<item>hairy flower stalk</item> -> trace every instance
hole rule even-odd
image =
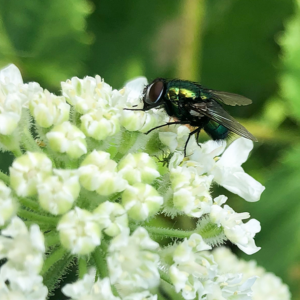
[[[214,186],[218,184],[248,201],[258,201],[264,187],[240,167],[246,160],[253,146],[251,141],[240,138],[229,145],[208,141],[199,147],[193,139],[188,143],[187,158],[182,153],[190,129],[185,126],[172,126],[153,131],[148,135],[143,134],[154,127],[165,123],[169,118],[162,109],[154,109],[146,112],[129,110],[123,108],[142,108],[141,94],[147,80],[143,78],[138,78],[128,83],[120,90],[114,89],[99,76],[80,79],[76,77],[61,83],[62,91],[61,96],[52,94],[35,83],[24,84],[20,73],[16,66],[10,65],[0,71],[0,147],[2,151],[11,151],[15,157],[10,169],[0,172],[0,259],[4,259],[0,269],[0,299],[25,299],[42,300],[51,295],[71,266],[78,267],[78,280],[74,283],[65,283],[61,291],[72,299],[152,300],[168,298],[177,293],[179,299],[252,299],[254,281],[255,293],[277,280],[264,278],[262,285],[255,272],[249,274],[243,268],[227,269],[219,252],[210,250],[228,240],[249,255],[259,250],[254,241],[255,234],[261,230],[259,221],[250,218],[249,212],[237,213],[229,206],[231,200],[222,195],[213,195]],[[193,230],[158,227],[152,224],[162,224],[166,218],[175,218],[183,215],[190,217],[195,226]],[[282,293],[288,294],[283,288]]]

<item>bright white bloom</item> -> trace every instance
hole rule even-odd
[[[55,215],[66,213],[68,211],[72,208],[74,202],[77,198],[79,194],[80,190],[79,177],[76,171],[68,170],[63,170],[53,169],[55,176],[50,176],[46,178],[37,186],[38,194],[38,199],[40,204],[42,208],[51,213]]]
[[[225,142],[221,142],[209,141],[201,145],[201,147],[196,148],[187,164],[195,166],[200,174],[207,173],[214,176],[214,181],[216,182],[230,191],[251,202],[258,201],[265,187],[245,172],[241,166],[247,159],[249,154],[253,147],[253,142],[247,139],[240,137],[231,144],[229,146],[222,155],[220,159],[214,158],[222,153],[225,147]]]
[[[21,156],[15,159],[10,170],[10,182],[11,186],[16,192],[18,196],[34,196],[37,192],[37,185],[42,182],[42,180],[52,174],[52,163],[50,159],[46,155],[42,153],[35,153],[27,152],[27,154]]]
[[[247,139],[243,138],[239,138],[230,145],[223,154],[221,158],[217,161],[214,167],[211,171],[211,174],[214,175],[214,179],[217,183],[221,185],[230,191],[238,195],[248,201],[253,202],[259,200],[262,192],[264,191],[265,187],[245,172],[241,166],[247,159],[249,154],[253,147],[253,142]]]
[[[81,122],[81,128],[84,133],[88,136],[93,138],[97,140],[105,140],[109,136],[116,134],[120,130],[119,117],[120,119],[119,109],[108,106],[103,106],[103,107],[96,109],[91,110],[80,118]]]
[[[200,145],[202,146],[200,147],[195,148],[193,152],[190,156],[188,161],[184,162],[183,166],[184,165],[188,166],[192,166],[196,168],[199,175],[206,173],[210,174],[210,172],[215,165],[216,161],[215,157],[217,157],[223,153],[225,149],[226,145],[226,141],[216,141],[210,140]]]
[[[95,283],[95,271],[93,268],[89,273],[84,275],[83,279],[79,280],[72,284],[67,284],[62,288],[62,292],[73,300],[85,300],[83,299],[90,300],[120,300],[120,298],[114,296],[111,290],[109,278],[105,278],[101,280],[98,279]]]
[[[157,295],[153,295],[148,291],[143,291],[145,292],[131,294],[123,298],[123,300],[157,300]]]
[[[115,236],[122,232],[124,228],[128,228],[128,218],[125,210],[120,204],[107,201],[98,206],[94,211],[95,221],[99,223],[100,227],[105,230],[104,231],[107,235],[111,236]]]
[[[5,265],[8,270],[12,268],[21,271],[26,271],[28,277],[31,273],[35,275],[41,270],[43,263],[43,255],[45,251],[44,241],[44,237],[39,228],[38,225],[32,225],[29,230],[27,228],[23,221],[17,217],[14,217],[11,222],[6,228],[2,230],[2,236],[0,236],[0,259],[7,258],[8,260]]]
[[[171,125],[168,127],[169,126],[162,127],[162,128],[159,133],[159,138],[161,142],[169,148],[171,152],[174,152],[175,150],[179,150],[183,151],[187,140],[189,135],[191,131],[190,130],[187,126],[181,125],[179,126],[175,125]],[[194,152],[194,148],[195,150],[197,146],[196,140],[193,136],[192,139],[191,137],[187,146],[187,154],[190,154]]]
[[[0,299],[3,300],[46,300],[48,292],[47,286],[44,286],[42,282],[43,278],[37,275],[33,276],[28,276],[28,275],[21,277],[17,271],[13,270],[9,273],[3,270],[5,266],[0,269]],[[7,279],[9,282],[9,284],[6,283]]]
[[[19,70],[16,66],[11,64],[5,68],[0,71],[0,134],[6,135],[10,135],[16,128],[21,117],[22,107],[25,97],[19,92],[19,88],[23,85],[23,81]]]
[[[117,171],[117,163],[110,159],[110,154],[106,152],[102,151],[98,151],[94,150],[84,159],[79,170],[80,178],[80,182],[84,188],[90,191],[95,191],[101,195],[109,195],[124,190],[127,185],[127,181],[123,179],[121,175]]]
[[[57,229],[59,232],[61,244],[73,254],[78,254],[83,255],[91,253],[101,242],[101,230],[98,224],[95,222],[93,214],[76,206],[75,209],[69,212],[62,217],[58,224]]]
[[[0,70],[0,84],[4,85],[6,87],[6,91],[9,93],[13,93],[14,92],[23,84],[23,80],[19,69],[13,64],[11,64]]]
[[[170,173],[171,185],[174,192],[173,197],[173,202],[175,207],[179,210],[184,212],[188,215],[194,217],[199,217],[206,213],[208,213],[212,204],[212,199],[210,195],[209,190],[213,177],[214,176],[199,176],[195,168],[190,167],[190,168],[177,166],[175,169],[171,169]]]
[[[17,208],[17,203],[15,199],[11,194],[11,189],[8,187],[0,180],[0,226],[3,226],[7,221],[11,219],[11,217],[15,215]]]
[[[34,117],[37,124],[42,127],[47,128],[53,125],[56,125],[68,120],[70,111],[70,105],[66,103],[65,97],[55,95],[46,90],[42,92],[34,95],[34,96],[29,102],[29,108],[32,116]]]
[[[243,283],[242,279],[244,275],[240,274],[225,274],[223,275],[219,275],[212,281],[208,281],[204,283],[204,289],[201,291],[199,291],[199,297],[206,295],[205,299],[210,300],[216,300],[214,299],[223,300],[231,299],[234,300],[252,300],[252,292],[251,288],[256,280],[256,277],[249,278]]]
[[[217,273],[217,265],[214,260],[212,255],[211,255],[206,251],[212,248],[205,243],[200,235],[196,234],[192,234],[189,239],[185,239],[182,243],[178,245],[175,249],[173,257],[174,263],[169,270],[171,280],[174,285],[176,292],[182,292],[182,296],[186,299],[194,299],[198,290],[203,288],[202,281],[207,279],[214,278]]]
[[[160,174],[157,170],[157,166],[154,160],[146,153],[141,153],[129,154],[120,161],[118,165],[118,169],[122,175],[124,179],[128,181],[129,184],[140,183],[138,182],[148,183],[152,183],[156,178],[160,176]]]
[[[97,75],[95,78],[87,76],[83,79],[81,79],[74,77],[70,80],[61,83],[63,94],[66,98],[69,103],[74,106],[77,112],[84,114],[95,108],[101,107],[108,104],[111,96],[112,90],[111,86],[110,86],[101,79],[101,77]]]
[[[210,216],[210,220],[218,225],[223,227],[224,232],[226,236],[231,242],[235,244],[243,251],[247,254],[252,254],[261,249],[255,245],[254,238],[255,234],[259,232],[261,228],[258,220],[252,219],[246,223],[243,223],[242,220],[250,217],[249,213],[237,213],[231,208],[227,205],[221,208],[221,205],[225,203],[228,198],[222,195],[214,199],[214,204],[211,209]]]
[[[168,166],[169,170],[175,169],[176,167],[180,165],[180,164],[183,160],[184,159],[184,155],[183,152],[175,151],[172,156],[170,160],[169,161]]]
[[[144,228],[140,227],[129,237],[129,230],[124,231],[113,239],[110,244],[108,253],[107,262],[109,270],[111,282],[113,284],[117,283],[121,290],[123,286],[127,291],[130,287],[134,292],[138,288],[146,289],[157,286],[160,278],[158,270],[159,255],[155,253],[159,246],[157,243],[150,239],[147,231]]]
[[[142,93],[144,88],[148,83],[146,77],[139,77],[134,79],[126,84],[123,90],[119,91],[123,94],[124,97],[118,98],[119,104],[115,103],[120,107],[121,117],[121,123],[127,130],[132,131],[137,131],[146,132],[151,129],[159,125],[167,116],[163,110],[153,109],[145,112],[143,111],[135,111],[125,110],[122,108],[137,109],[143,109],[143,102],[141,101]]]
[[[51,131],[46,134],[50,146],[54,151],[62,153],[67,153],[68,156],[73,159],[77,159],[78,158],[87,152],[87,147],[84,133],[75,126],[68,121],[67,121],[55,126]]]
[[[243,281],[254,276],[258,276],[252,288],[253,292],[253,300],[291,300],[291,295],[287,286],[282,281],[282,280],[271,273],[267,273],[262,267],[257,266],[256,262],[252,260],[251,261],[247,261],[239,259],[227,248],[221,247],[214,250],[213,253],[215,259],[219,265],[220,273],[234,272],[235,273],[243,273]]]
[[[125,190],[122,195],[122,203],[128,214],[132,219],[139,221],[145,220],[159,211],[160,208],[163,203],[163,197],[159,195],[155,188],[150,185],[141,183],[137,183],[132,186],[128,186]]]

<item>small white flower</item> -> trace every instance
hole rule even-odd
[[[5,271],[3,273],[3,266],[0,270],[0,299],[3,300],[46,300],[48,292],[47,287],[42,284],[43,277],[39,276],[28,276],[19,277],[18,272],[13,272],[9,274]],[[7,285],[7,279],[10,282]]]
[[[187,126],[181,125],[180,126],[174,125],[170,125],[170,127],[165,126],[160,130],[159,134],[159,138],[161,142],[169,148],[171,152],[174,152],[175,150],[179,150],[183,151],[187,140],[189,135],[191,131],[190,130]],[[187,153],[190,154],[194,152],[194,149],[198,148],[196,141],[194,137],[191,137],[187,146]]]
[[[103,228],[105,233],[110,236],[115,236],[122,232],[124,228],[128,228],[128,220],[127,215],[125,210],[120,204],[107,201],[98,206],[94,211],[95,221],[99,223],[100,227]]]
[[[257,278],[252,288],[253,292],[253,300],[290,300],[291,296],[288,287],[282,281],[282,280],[271,273],[267,273],[262,267],[258,267],[255,261],[246,261],[239,259],[227,248],[223,247],[219,247],[213,251],[213,255],[219,266],[220,272],[221,274],[230,272],[233,273],[243,273],[243,282],[252,277],[257,276]]]
[[[55,95],[46,90],[42,92],[34,95],[34,96],[29,102],[29,107],[31,113],[38,125],[42,127],[47,128],[53,125],[56,125],[68,120],[70,111],[70,105],[66,103],[65,97]]]
[[[119,109],[115,108],[107,106],[107,107],[103,106],[103,107],[96,109],[91,110],[80,118],[81,122],[81,128],[84,133],[88,136],[93,138],[97,140],[105,140],[109,136],[116,134],[120,130],[119,117],[120,119]]]
[[[122,194],[122,203],[128,214],[132,219],[139,221],[145,220],[159,211],[160,208],[163,203],[163,197],[159,195],[159,193],[150,185],[141,183],[137,183],[132,186],[127,187]]]
[[[22,85],[23,84],[23,80],[19,69],[13,64],[11,64],[0,70],[0,83],[6,86],[7,87],[7,91],[11,93],[16,91],[16,87],[18,87]]]
[[[123,179],[121,175],[117,171],[117,163],[110,159],[110,154],[106,152],[102,151],[98,151],[94,150],[84,159],[79,170],[80,178],[80,182],[84,188],[90,191],[95,191],[101,195],[109,195],[124,190],[127,185],[127,181]]]
[[[84,275],[83,279],[79,280],[72,284],[67,284],[62,288],[62,292],[73,300],[82,300],[86,299],[91,300],[120,300],[120,298],[114,296],[111,290],[109,278],[105,278],[101,280],[98,279],[95,283],[95,270],[91,269],[89,273]]]
[[[228,274],[218,275],[213,281],[209,281],[205,282],[203,291],[199,296],[207,295],[205,299],[210,300],[218,299],[223,300],[229,299],[240,300],[252,300],[252,292],[251,288],[256,280],[256,277],[248,278],[243,284],[242,280],[243,276],[242,274],[232,274]]]
[[[230,145],[223,154],[221,158],[217,161],[215,165],[210,172],[214,176],[214,180],[228,190],[238,195],[246,200],[250,202],[258,201],[260,198],[262,192],[264,191],[265,187],[245,172],[241,166],[247,159],[248,156],[253,147],[253,142],[247,139],[243,138],[239,138]]]
[[[174,264],[171,266],[169,271],[171,280],[174,285],[176,292],[182,292],[183,297],[186,299],[194,299],[198,290],[203,288],[202,281],[207,279],[214,278],[217,273],[217,265],[214,260],[212,255],[211,255],[206,251],[212,248],[205,243],[200,235],[196,234],[192,234],[189,239],[186,239],[176,247],[173,256]]]
[[[159,245],[150,238],[147,231],[144,228],[140,227],[129,237],[129,230],[125,230],[111,241],[109,248],[107,260],[111,282],[113,284],[117,283],[120,288],[124,287],[126,290],[131,288],[134,292],[138,288],[146,289],[157,286],[160,278],[158,270],[159,255],[155,253]]]
[[[0,226],[2,226],[9,220],[14,216],[17,210],[17,204],[16,200],[11,194],[11,189],[4,184],[4,182],[0,181]]]
[[[27,154],[21,156],[15,159],[10,170],[10,182],[11,186],[16,192],[18,196],[34,196],[37,192],[37,185],[42,182],[42,180],[51,175],[52,171],[52,163],[50,159],[46,155],[42,153],[35,153],[27,152]]]
[[[147,79],[144,77],[139,77],[127,83],[124,88],[120,91],[124,97],[118,98],[119,102],[118,107],[120,107],[121,115],[121,123],[127,130],[132,131],[137,131],[146,132],[151,129],[159,125],[166,118],[166,114],[163,110],[159,110],[153,109],[149,111],[133,111],[136,109],[142,109],[144,103],[141,101],[142,93],[144,88],[147,84]],[[125,110],[122,108],[128,108],[133,110]]]
[[[23,84],[22,77],[19,70],[15,65],[11,64],[0,71],[0,134],[5,135],[11,135],[15,129],[16,129],[21,118],[22,109],[26,104],[31,97],[36,93],[42,90],[38,84],[36,83]]]
[[[50,146],[54,151],[62,153],[67,153],[68,156],[73,159],[77,159],[78,158],[87,152],[87,147],[85,139],[85,135],[77,127],[73,125],[68,121],[67,121],[55,126],[51,131],[46,134]]]
[[[100,107],[109,103],[112,91],[111,87],[101,79],[101,77],[97,75],[95,78],[87,76],[83,79],[81,79],[74,77],[70,80],[61,83],[62,87],[63,94],[66,98],[69,103],[74,106],[77,112],[84,114],[88,112],[92,109]]]
[[[194,217],[199,217],[206,213],[208,213],[212,204],[212,199],[209,192],[210,187],[213,177],[211,176],[199,176],[195,168],[189,167],[179,167],[170,170],[171,185],[174,192],[173,197],[173,201],[175,208],[186,213],[188,215]]]
[[[200,145],[202,146],[200,147],[195,148],[188,161],[184,162],[184,164],[182,165],[188,166],[192,166],[196,168],[199,175],[203,174],[204,173],[208,173],[210,174],[211,169],[215,166],[216,160],[215,162],[215,157],[217,157],[222,154],[226,146],[226,141],[216,141],[210,140]]]
[[[28,275],[31,274],[37,274],[41,270],[43,263],[43,255],[45,251],[44,240],[43,234],[41,232],[38,225],[32,225],[29,230],[27,228],[23,221],[17,217],[14,217],[8,227],[2,230],[2,236],[0,236],[0,259],[5,258],[9,259],[5,266],[8,268],[13,268],[22,271],[26,271]]]
[[[156,178],[160,176],[160,174],[157,170],[157,166],[154,160],[146,153],[141,153],[131,154],[131,153],[126,156],[119,162],[118,167],[119,172],[122,174],[123,178],[127,180],[129,184],[140,183],[138,182],[148,183],[152,183]]]
[[[8,94],[6,90],[9,87],[3,86],[0,81],[0,134],[5,135],[9,135],[13,133],[17,126],[21,118],[23,98],[21,94],[16,92],[14,93]],[[0,73],[1,75],[1,70]]]
[[[93,214],[76,206],[75,209],[69,212],[62,217],[58,224],[57,229],[59,232],[61,244],[73,254],[78,254],[83,255],[91,253],[101,242],[101,230],[98,224],[95,222]]]
[[[227,197],[223,196],[219,196],[213,201],[215,202],[211,209],[210,216],[210,220],[218,225],[223,227],[224,232],[226,236],[231,242],[235,244],[243,251],[247,254],[252,254],[261,249],[255,245],[254,238],[255,234],[260,231],[261,227],[259,221],[252,219],[246,223],[243,223],[242,220],[250,217],[249,213],[237,213],[231,208],[227,204],[223,207],[220,206],[227,201]]]
[[[78,196],[80,191],[79,176],[75,171],[69,170],[63,170],[53,169],[55,176],[50,176],[46,178],[37,186],[38,194],[38,199],[40,204],[42,208],[51,213],[55,215],[61,214],[65,213],[71,209],[74,202]]]
[[[1,267],[0,272],[0,299],[14,299],[39,300],[46,299],[48,291],[47,287],[43,285],[43,278],[33,272],[29,273],[28,271],[20,270],[13,268],[8,266],[8,262]],[[9,297],[5,298],[4,296]],[[7,285],[7,281],[9,282]]]

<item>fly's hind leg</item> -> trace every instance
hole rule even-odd
[[[197,132],[196,137],[196,141],[198,146],[201,148],[201,144],[199,142],[199,135],[201,131],[201,130],[200,126],[198,129],[199,129]]]
[[[185,144],[184,151],[184,157],[188,156],[186,154],[186,152],[187,146],[190,139],[193,134],[197,133],[197,137],[198,136],[200,131],[201,131],[201,128],[199,127],[197,128],[191,132],[190,133]]]

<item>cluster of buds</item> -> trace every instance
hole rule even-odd
[[[145,134],[148,130],[167,122],[169,118],[161,108],[148,111],[123,110],[126,108],[142,108],[141,93],[148,81],[144,78],[138,78],[128,83],[120,90],[113,89],[98,76],[81,79],[75,77],[61,84],[62,94],[57,96],[42,88],[36,83],[24,84],[17,66],[11,65],[0,71],[0,150],[11,152],[16,157],[8,170],[0,173],[0,259],[6,259],[0,270],[0,298],[42,300],[52,293],[70,266],[75,264],[78,268],[78,281],[64,285],[62,292],[71,299],[154,300],[161,297],[178,294],[185,299],[252,299],[256,275],[245,277],[242,270],[233,273],[228,270],[214,257],[213,247],[229,240],[247,254],[252,254],[259,250],[254,241],[255,234],[261,230],[258,220],[241,221],[250,217],[249,213],[237,213],[228,205],[223,205],[228,199],[223,195],[213,198],[212,191],[214,185],[218,184],[248,201],[258,201],[264,187],[240,167],[246,160],[253,146],[252,142],[243,138],[238,139],[227,147],[226,142],[218,143],[210,140],[199,147],[193,140],[188,145],[186,158],[182,153],[190,130],[185,126],[171,126]],[[198,219],[193,230],[187,231],[155,226],[164,222],[169,217],[174,218],[182,215]],[[166,246],[164,239],[176,238],[176,242]]]

